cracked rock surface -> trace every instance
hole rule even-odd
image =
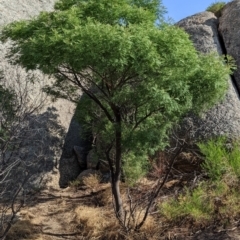
[[[226,135],[230,137],[240,137],[240,104],[239,95],[233,83],[231,78],[229,78],[228,83],[229,83],[229,87],[225,97],[223,101],[217,104],[205,113],[200,117],[190,114],[183,120],[182,127],[183,131],[191,127],[191,138],[198,140],[208,138],[213,136]],[[215,51],[219,53],[219,54],[223,54],[225,49],[219,37],[218,28],[218,20],[213,13],[209,12],[202,12],[186,18],[177,23],[178,26],[182,28],[188,33],[195,46],[198,51],[205,53]],[[240,24],[240,17],[239,19],[239,26]]]

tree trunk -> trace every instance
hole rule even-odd
[[[120,189],[120,180],[118,180],[114,179],[112,185],[112,191],[114,198],[115,204],[116,216],[122,223],[123,219],[123,209],[121,196]]]
[[[118,109],[114,111],[115,113],[116,120],[115,133],[115,144],[116,142],[115,149],[115,172],[113,176],[112,177],[112,191],[114,198],[116,209],[116,215],[118,219],[122,222],[123,222],[124,217],[123,208],[120,190],[121,169],[122,153],[122,145],[121,147],[122,142],[121,115],[119,109]]]

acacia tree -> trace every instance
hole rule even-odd
[[[95,131],[101,139],[101,147],[109,166],[111,173],[112,192],[114,197],[116,215],[122,224],[126,215],[123,206],[119,186],[122,167],[127,179],[146,166],[148,156],[165,147],[168,142],[167,137],[169,129],[188,111],[192,109],[197,112],[207,109],[223,96],[227,86],[227,79],[230,72],[230,67],[214,54],[202,55],[196,51],[187,34],[177,27],[164,24],[157,26],[155,21],[161,18],[163,8],[160,0],[97,0],[61,0],[55,4],[55,11],[48,13],[44,12],[34,19],[12,23],[4,28],[0,40],[5,41],[9,38],[15,41],[9,57],[16,64],[20,64],[28,70],[33,69],[39,69],[48,74],[54,74],[56,78],[55,84],[48,91],[58,97],[74,98],[77,89],[81,89],[87,96],[79,108],[86,121],[94,124]]]

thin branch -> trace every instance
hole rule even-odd
[[[183,146],[181,146],[175,154],[170,163],[169,169],[168,170],[162,182],[159,186],[156,191],[151,198],[148,205],[143,218],[141,222],[136,226],[136,230],[139,230],[141,228],[145,221],[148,215],[150,209],[155,199],[156,199],[167,180],[172,169],[174,163],[179,154],[182,152],[183,148]],[[160,179],[159,180],[160,182]]]
[[[78,86],[79,86],[82,91],[98,105],[104,112],[110,122],[114,122],[114,119],[113,119],[108,111],[103,105],[100,101],[93,93],[93,92],[90,91],[85,88],[78,79],[76,75],[74,75],[76,82],[72,80],[72,79],[65,74],[60,71],[59,69],[58,72],[58,73],[65,77],[65,78],[73,83]]]

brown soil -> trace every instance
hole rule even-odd
[[[84,226],[80,226],[78,211],[84,211],[84,208],[90,207],[98,209],[101,208],[106,212],[102,214],[112,214],[111,205],[110,184],[100,184],[95,188],[89,188],[85,187],[77,188],[71,187],[64,189],[58,188],[58,174],[55,172],[45,189],[38,193],[32,198],[31,202],[24,207],[19,214],[16,222],[12,227],[7,238],[9,240],[48,240],[71,239],[111,239],[109,238],[98,238],[87,236]],[[240,239],[240,227],[238,223],[224,230],[222,226],[205,226],[204,228],[200,226],[192,226],[186,219],[178,226],[162,222],[161,216],[158,216],[156,209],[153,209],[151,214],[159,225],[157,225],[158,233],[154,238],[146,237],[140,239],[178,239],[215,240]],[[197,165],[195,160],[189,156],[180,157],[179,160],[174,166],[172,173],[163,190],[159,199],[167,198],[180,191],[186,184],[190,186],[196,182],[196,176],[201,176],[201,172]],[[154,185],[153,177],[143,180],[133,192],[138,198],[145,193]],[[189,171],[192,167],[196,171]],[[96,221],[96,227],[100,223]],[[89,216],[84,217],[89,218]]]

